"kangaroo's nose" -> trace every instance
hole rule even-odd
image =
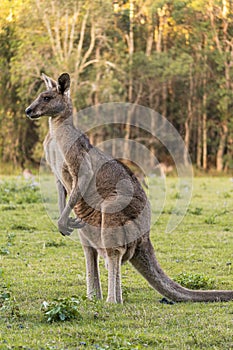
[[[31,114],[32,110],[29,106],[25,111],[26,115],[29,116]]]

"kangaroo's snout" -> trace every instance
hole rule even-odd
[[[32,111],[32,110],[29,106],[25,111],[27,117],[30,117],[30,115]]]
[[[32,109],[30,105],[25,111],[26,116],[30,119],[36,120],[34,119],[39,119],[41,115],[37,112],[36,113],[33,107]]]

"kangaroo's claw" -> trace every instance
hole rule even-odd
[[[85,221],[84,223],[81,219],[77,218],[69,218],[68,225],[69,227],[74,228],[81,228],[85,226]]]
[[[73,231],[74,230],[66,226],[58,225],[59,232],[64,236],[68,236],[71,235],[71,234]]]
[[[77,218],[68,218],[68,221],[59,219],[58,222],[58,228],[60,232],[63,236],[71,235],[71,234],[75,228],[81,228],[85,226],[85,222]]]
[[[67,221],[64,221],[60,219],[58,221],[58,228],[60,232],[63,236],[66,236],[71,235],[72,231],[73,233],[73,228],[69,226]]]

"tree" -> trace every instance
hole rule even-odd
[[[17,1],[14,6],[11,7],[11,2],[7,0],[4,0],[2,4],[2,9],[0,19],[0,74],[0,87],[1,91],[0,98],[0,103],[2,107],[0,111],[0,138],[1,158],[3,162],[10,162],[15,166],[19,165],[23,168],[27,159],[33,159],[33,150],[36,143],[38,141],[36,129],[36,125],[30,126],[26,123],[26,118],[22,118],[25,109],[19,94],[19,87],[12,78],[11,65],[13,60],[20,45],[20,42],[17,33],[17,29],[18,17],[23,7],[23,1]]]
[[[224,76],[224,82],[222,78],[218,79],[219,87],[219,101],[217,107],[220,115],[219,122],[219,140],[216,158],[216,165],[217,171],[222,171],[224,167],[224,159],[225,149],[227,145],[227,141],[229,134],[229,118],[231,114],[230,107],[231,101],[233,96],[232,91],[233,87],[232,80],[233,52],[233,41],[232,37],[233,29],[233,23],[230,8],[231,10],[231,2],[227,0],[223,0],[219,2],[214,3],[213,0],[209,0],[208,13],[210,18],[212,35],[218,54],[216,58],[217,67],[218,71],[222,72]]]
[[[38,161],[42,152],[42,141],[47,130],[47,121],[41,120],[39,124],[28,122],[24,116],[24,109],[43,87],[40,77],[42,71],[56,78],[62,71],[69,71],[72,78],[72,96],[76,110],[106,102],[129,102],[149,107],[166,117],[177,129],[182,136],[195,164],[205,170],[215,165],[218,171],[230,169],[232,156],[232,134],[233,44],[233,30],[231,1],[227,0],[117,0],[111,1],[91,0],[51,0],[46,2],[41,0],[2,0],[0,18],[0,91],[0,159],[22,166],[28,161]],[[164,159],[166,152],[150,135],[130,126],[131,116],[130,112],[125,124],[91,131],[92,140],[98,142],[114,135],[143,142],[156,155]],[[150,126],[153,130],[156,126],[152,118]],[[125,155],[130,152],[126,142]],[[187,162],[187,153],[182,156]]]

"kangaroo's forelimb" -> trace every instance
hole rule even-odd
[[[61,215],[66,205],[66,202],[67,192],[61,181],[60,181],[57,177],[56,182],[58,194],[58,203],[59,211],[60,215]]]
[[[80,200],[85,193],[92,178],[93,172],[91,163],[90,158],[88,154],[85,154],[85,160],[81,164],[81,169],[79,174],[74,174],[72,178],[73,182],[72,185],[72,189],[68,201],[66,205],[63,209],[61,213],[60,217],[58,221],[58,227],[60,232],[64,235],[70,235],[73,231],[74,228],[80,228],[84,227],[85,223],[78,219],[73,219],[69,217],[70,214],[74,207]],[[63,199],[61,195],[61,202]],[[71,173],[72,175],[72,170]]]
[[[84,227],[85,223],[81,222],[83,221],[77,218],[73,218],[69,217],[70,212],[69,214],[68,212],[68,220],[63,222],[62,221],[58,223],[59,230],[62,235],[69,235],[74,231],[72,230],[76,228],[80,228]],[[57,178],[56,184],[57,182],[58,198],[58,204],[60,216],[61,217],[65,210],[66,206],[67,191],[66,190],[61,181]]]

